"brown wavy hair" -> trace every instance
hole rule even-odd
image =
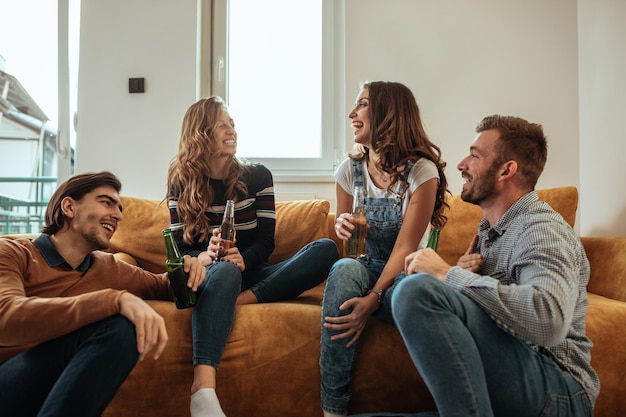
[[[403,173],[396,170],[410,161],[416,162],[419,158],[425,158],[431,161],[436,165],[439,175],[439,181],[435,204],[431,220],[431,224],[439,229],[445,225],[447,218],[444,214],[447,205],[446,194],[450,194],[446,177],[444,171],[446,164],[441,158],[441,149],[429,140],[422,123],[419,106],[411,90],[401,83],[386,81],[371,81],[363,84],[361,89],[369,89],[369,107],[371,147],[379,157],[376,167],[390,175],[389,190],[399,181],[407,181]],[[357,143],[349,157],[355,160],[369,160],[369,148]]]
[[[219,147],[213,135],[219,117],[223,112],[227,111],[227,107],[223,99],[217,96],[204,98],[191,105],[184,115],[177,155],[171,160],[168,171],[167,187],[168,191],[166,199],[174,199],[178,201],[177,212],[181,222],[185,224],[183,236],[184,241],[191,244],[197,236],[202,242],[210,236],[209,222],[205,210],[213,204],[214,190],[209,186],[211,161],[221,156],[218,152]],[[244,163],[232,155],[232,160],[228,168],[224,182],[226,187],[225,198],[238,201],[240,195],[247,195],[247,188],[243,179]]]
[[[104,186],[111,186],[118,194],[121,190],[121,182],[115,175],[107,171],[99,172],[87,172],[74,175],[60,185],[49,200],[45,214],[45,225],[42,229],[42,233],[51,235],[63,229],[67,220],[61,208],[62,200],[66,197],[70,197],[75,200],[80,200],[87,194],[99,187]]]

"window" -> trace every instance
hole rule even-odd
[[[336,16],[341,14],[342,3],[331,0],[217,0],[213,5],[210,36],[204,37],[205,43],[211,38],[210,94],[222,96],[228,104],[231,115],[235,121],[239,138],[238,155],[267,165],[275,175],[331,175],[339,158],[337,149],[343,151],[343,129],[335,129],[337,118],[344,127],[345,116],[336,111],[343,101],[334,91],[343,91],[334,76],[338,68],[335,59],[339,36],[335,37]]]
[[[73,153],[74,133],[70,126],[76,103],[75,82],[77,78],[78,31],[79,23],[80,0],[32,0],[25,2],[12,2],[4,7],[0,27],[0,94],[5,94],[9,104],[0,109],[0,141],[5,149],[6,162],[0,158],[0,176],[8,177],[51,176],[63,181],[73,173]],[[26,142],[33,139],[39,141],[37,150],[31,153],[25,148]],[[54,189],[53,184],[45,184],[50,188]]]
[[[78,28],[80,0],[32,0],[25,2],[4,2],[0,27],[0,150],[0,233],[36,233],[41,227],[47,202],[56,188],[56,184],[68,178],[73,168],[70,122],[70,79],[76,80],[76,57],[79,42],[76,33]]]

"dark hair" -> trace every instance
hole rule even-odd
[[[401,83],[388,81],[371,81],[363,84],[361,89],[368,89],[369,95],[370,136],[372,149],[379,155],[378,167],[390,175],[391,182],[389,188],[393,187],[399,180],[406,181],[402,172],[398,172],[397,167],[404,165],[409,161],[416,161],[421,158],[425,158],[431,161],[436,165],[439,176],[438,186],[434,209],[431,219],[433,226],[440,228],[446,223],[445,209],[448,205],[446,201],[446,193],[449,193],[447,180],[444,171],[446,164],[441,157],[441,149],[431,141],[426,133],[422,123],[419,106],[411,90]],[[361,145],[356,145],[356,153],[349,155],[354,159],[361,159],[368,158],[369,150]]]
[[[107,171],[89,172],[74,175],[59,186],[49,201],[45,215],[45,225],[42,229],[42,233],[53,234],[59,231],[65,226],[66,218],[61,209],[61,202],[66,197],[70,197],[76,200],[80,200],[86,194],[101,186],[111,186],[119,193],[121,190],[121,182],[115,175]]]
[[[531,123],[524,119],[511,116],[492,115],[484,118],[475,129],[477,133],[492,129],[498,130],[500,136],[495,145],[496,159],[493,165],[500,165],[513,159],[518,165],[518,172],[520,172],[520,186],[533,190],[543,170],[547,159],[547,141],[540,124]]]

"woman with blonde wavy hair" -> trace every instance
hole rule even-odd
[[[194,380],[192,384],[191,417],[224,416],[215,393],[217,369],[233,323],[236,304],[245,304],[276,301],[293,298],[322,282],[326,277],[331,266],[340,257],[335,243],[328,238],[309,243],[289,259],[277,264],[269,265],[268,258],[273,250],[276,217],[272,174],[265,165],[248,163],[236,158],[237,136],[234,123],[223,100],[219,97],[203,98],[189,107],[183,121],[178,153],[171,161],[168,173],[168,192],[167,197],[173,234],[183,254],[198,258],[206,268],[205,279],[197,289],[198,299],[192,318]],[[225,209],[226,200],[235,200],[236,244],[218,258],[221,247],[219,229]]]

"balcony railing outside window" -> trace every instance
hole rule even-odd
[[[57,177],[0,177],[0,235],[11,234],[21,234],[40,233],[41,228],[44,224],[44,218],[45,212],[49,199],[56,188],[57,181]],[[7,189],[3,185],[10,183],[24,183],[24,186],[31,188],[32,199],[27,199],[21,198],[4,193],[2,190]]]

